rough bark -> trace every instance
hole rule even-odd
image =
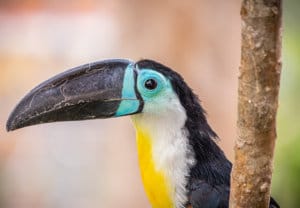
[[[280,82],[281,64],[281,16],[282,12],[281,5],[281,0],[243,0],[241,9],[242,25],[242,49],[238,91],[238,105],[237,138],[235,144],[235,159],[231,179],[230,208],[247,208],[251,207],[260,208],[265,208],[269,207],[270,192],[273,164],[273,157],[276,135],[276,115],[278,104],[278,95]]]

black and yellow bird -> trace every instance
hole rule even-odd
[[[179,74],[161,64],[151,60],[142,60],[135,63],[129,60],[113,59],[87,64],[71,69],[52,78],[39,85],[26,95],[15,108],[8,119],[7,126],[8,131],[32,125],[49,122],[107,118],[130,115],[135,126],[140,170],[146,193],[153,208],[227,208],[229,203],[231,164],[215,142],[216,134],[210,127],[197,97]],[[280,207],[271,197],[270,208]]]

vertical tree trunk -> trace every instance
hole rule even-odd
[[[242,49],[238,93],[238,119],[237,123],[238,133],[235,145],[235,159],[231,179],[230,208],[247,208],[251,207],[260,208],[265,208],[269,207],[270,189],[273,165],[273,157],[276,135],[276,115],[278,104],[278,95],[280,82],[281,64],[280,60],[281,56],[281,17],[282,11],[281,4],[281,0],[243,0],[241,9],[242,25]]]

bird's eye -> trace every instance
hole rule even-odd
[[[157,86],[157,81],[153,79],[150,79],[146,80],[144,84],[145,88],[147,88],[149,90],[154,90]]]
[[[150,99],[160,94],[163,89],[165,88],[166,82],[165,77],[161,74],[155,71],[146,69],[144,69],[139,72],[138,77],[137,84],[137,88],[138,90],[145,99]]]

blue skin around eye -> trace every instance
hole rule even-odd
[[[161,95],[167,88],[169,88],[168,82],[164,76],[157,72],[150,69],[142,69],[139,74],[137,87],[144,101],[146,101],[154,99],[157,95]],[[150,90],[146,88],[145,87],[145,81],[149,79],[154,79],[157,83],[157,87],[154,89]]]
[[[131,63],[126,69],[123,82],[122,95],[122,99],[123,99],[120,104],[116,113],[115,112],[115,116],[120,116],[132,114],[138,111],[140,103],[137,97],[136,96],[135,89],[134,70],[133,66]]]
[[[164,98],[166,94],[173,92],[170,81],[165,78],[164,76],[157,72],[150,69],[143,69],[139,70],[139,74],[137,80],[137,87],[144,101],[150,101],[154,99],[158,102],[165,102]],[[131,64],[126,68],[123,81],[122,96],[122,100],[115,115],[115,117],[133,114],[139,110],[140,102],[136,96],[135,87],[134,66],[135,65]],[[149,90],[144,87],[144,82],[148,79],[155,79],[158,83],[157,88],[153,90]]]

